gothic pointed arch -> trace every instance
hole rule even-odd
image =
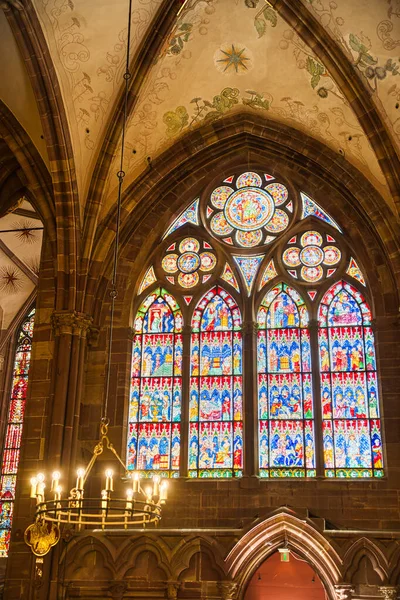
[[[242,598],[248,583],[257,567],[280,547],[284,546],[294,551],[302,557],[313,567],[320,577],[331,599],[336,599],[334,586],[342,579],[342,561],[337,551],[325,537],[310,521],[298,518],[293,512],[286,509],[279,509],[272,515],[249,530],[235,545],[229,553],[225,560],[227,572],[238,584],[238,598]]]

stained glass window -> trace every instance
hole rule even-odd
[[[204,241],[202,242],[192,237],[188,237],[181,240],[179,244],[175,242],[169,245],[161,262],[162,270],[167,274],[166,278],[168,282],[186,289],[194,287],[200,283],[204,283],[210,277],[209,273],[213,271],[217,264],[217,259],[210,244]]]
[[[189,477],[237,477],[242,475],[243,461],[242,386],[242,350],[241,313],[234,299],[223,288],[216,286],[205,294],[195,308],[192,320],[189,417],[190,424],[189,439]]]
[[[304,302],[299,293],[285,283],[279,283],[267,292],[258,311],[258,399],[259,421],[259,472],[261,477],[312,477],[316,475],[315,464],[314,419],[311,372],[310,334],[308,328],[309,316]]]
[[[340,265],[342,254],[338,247],[334,245],[335,239],[327,233],[321,234],[317,231],[307,231],[301,235],[292,237],[289,241],[282,255],[283,264],[288,267],[287,271],[293,278],[302,280],[307,283],[316,283],[324,278],[331,277]]]
[[[275,178],[269,175],[252,172],[244,172],[235,179],[234,175],[225,179],[222,184],[215,188],[208,199],[206,210],[206,215],[210,229],[213,235],[227,244],[244,248],[252,248],[270,243],[275,240],[277,235],[282,232],[288,227],[293,209],[293,203],[289,199],[289,192],[283,184],[277,182],[269,183]]]
[[[178,476],[180,463],[180,431],[182,380],[182,330],[183,322],[181,310],[175,299],[164,288],[158,288],[145,299],[138,310],[135,321],[132,361],[132,376],[129,412],[128,453],[128,468],[137,470],[146,476],[156,473],[167,476]]]
[[[370,310],[363,296],[356,288],[344,281],[338,281],[323,296],[319,309],[319,353],[320,359],[324,457],[325,475],[329,477],[359,478],[383,476],[383,463],[374,336],[371,326],[371,315]]]
[[[14,361],[12,389],[2,458],[2,466],[0,486],[0,557],[7,557],[9,548],[17,474],[19,462],[22,432],[27,390],[35,312],[34,308],[24,321],[18,333],[17,346]]]

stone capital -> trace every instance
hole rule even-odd
[[[256,321],[245,321],[243,324],[242,329],[243,335],[256,335],[258,331],[258,325]]]
[[[237,593],[238,585],[237,583],[226,581],[228,582],[221,582],[219,585],[221,592],[221,593],[223,600],[231,600],[235,598]]]
[[[397,586],[381,586],[380,588],[380,592],[381,592],[384,599],[387,600],[397,600],[399,591],[399,587]]]
[[[167,596],[168,600],[176,600],[178,592],[180,586],[180,582],[170,581],[171,582],[167,582]]]
[[[355,589],[353,585],[349,584],[339,584],[334,586],[335,588],[336,596],[337,600],[351,600],[355,591]]]
[[[124,594],[127,588],[127,586],[126,582],[122,581],[118,581],[111,584],[109,588],[109,592],[113,600],[122,600]]]
[[[75,311],[54,311],[52,315],[52,325],[56,335],[66,334],[73,335],[77,335],[85,337],[93,321],[93,318],[86,314]]]

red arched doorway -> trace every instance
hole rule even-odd
[[[246,591],[244,600],[328,600],[328,596],[320,579],[312,567],[305,561],[297,555],[291,552],[289,562],[281,562],[280,555],[277,551],[269,557],[256,571],[251,579]]]

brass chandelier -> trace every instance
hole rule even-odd
[[[112,346],[115,303],[117,296],[117,274],[122,197],[122,189],[125,173],[123,169],[125,140],[128,110],[129,84],[132,76],[129,69],[131,32],[132,0],[129,1],[127,36],[126,68],[123,77],[125,83],[124,90],[123,119],[121,137],[121,152],[119,170],[117,174],[119,184],[116,211],[116,230],[113,254],[113,269],[110,296],[111,302],[106,387],[100,429],[100,437],[93,450],[93,454],[86,468],[78,468],[76,483],[67,496],[63,496],[63,491],[60,485],[61,475],[58,471],[53,472],[49,494],[45,495],[46,479],[44,474],[40,473],[31,479],[31,488],[30,497],[36,500],[35,522],[26,529],[24,538],[34,554],[39,557],[44,556],[60,540],[60,525],[64,524],[77,531],[88,528],[102,530],[116,528],[127,529],[150,524],[157,525],[162,515],[162,508],[167,499],[167,490],[168,482],[157,475],[145,480],[147,484],[143,488],[139,472],[128,471],[124,462],[110,441],[108,435],[109,420],[107,415],[110,381],[111,350]],[[123,467],[125,475],[123,479],[127,482],[125,497],[113,497],[114,487],[113,471],[109,468],[105,472],[104,486],[99,497],[86,497],[85,484],[97,459],[105,451],[109,451],[118,463],[118,468]]]

